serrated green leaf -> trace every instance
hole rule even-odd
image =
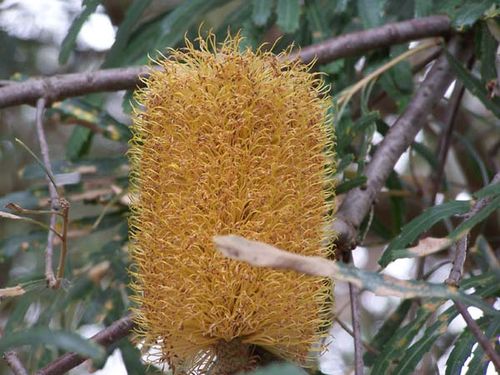
[[[379,261],[379,263],[382,267],[386,267],[389,263],[397,258],[394,252],[397,249],[403,249],[410,243],[416,240],[418,236],[426,231],[439,221],[452,216],[466,213],[470,208],[470,202],[464,201],[453,201],[436,206],[430,207],[417,217],[401,228],[401,234],[392,241],[386,249]]]
[[[292,33],[296,31],[299,27],[299,22],[301,9],[300,0],[278,0],[276,12],[277,14],[277,25],[286,33]]]
[[[465,362],[470,355],[473,347],[477,343],[474,336],[469,329],[464,329],[455,342],[453,350],[451,351],[446,363],[446,370],[445,375],[460,375],[464,367]],[[486,319],[482,318],[481,320],[483,321]]]
[[[376,349],[380,350],[399,328],[404,320],[412,304],[412,300],[404,300],[390,316],[386,320],[372,340],[370,341],[370,345]],[[371,366],[376,359],[377,355],[371,352],[366,352],[364,356],[364,362],[366,366]]]
[[[343,194],[352,189],[359,186],[363,185],[367,181],[367,177],[365,176],[356,176],[356,177],[344,181],[338,185],[335,189],[336,194],[338,195]]]
[[[484,15],[485,13],[494,3],[490,0],[466,0],[450,15],[452,19],[452,25],[456,28],[460,30],[470,27]]]
[[[418,310],[415,318],[403,327],[399,328],[391,338],[383,347],[381,353],[376,358],[372,368],[372,374],[390,374],[389,368],[393,360],[399,359],[404,352],[410,345],[417,334],[431,315],[439,305],[435,304],[430,304],[421,306]]]
[[[491,214],[500,208],[500,195],[490,202],[478,212],[476,214],[464,221],[448,235],[449,238],[454,239],[460,238],[464,234],[469,232],[472,228],[487,218]]]
[[[124,58],[121,65],[140,64],[145,64],[148,60],[148,55],[154,59],[158,57],[160,53],[164,53],[168,47],[175,47],[178,43],[182,41],[187,31],[194,25],[199,24],[201,18],[207,13],[228,2],[230,0],[191,0],[182,2],[172,10],[160,16],[155,20],[142,26],[129,40],[129,42],[123,54]]]
[[[146,9],[151,4],[152,0],[134,0],[134,2],[128,7],[123,21],[119,27],[116,34],[115,41],[106,56],[105,62],[103,64],[104,68],[119,66],[122,59],[124,50],[129,38],[133,31],[134,27],[138,22]]]
[[[83,9],[81,13],[77,16],[71,25],[66,36],[63,41],[61,47],[59,55],[59,63],[64,65],[67,61],[75,45],[77,37],[83,25],[87,19],[97,8],[101,1],[99,0],[83,0]]]
[[[468,365],[468,370],[465,375],[482,375],[486,373],[490,360],[488,356],[484,351],[481,345],[477,345],[475,349],[472,354],[472,358]],[[484,333],[488,339],[498,338],[500,334],[500,319],[493,318],[489,323]]]
[[[362,20],[363,24],[365,28],[372,28],[383,25],[383,16],[386,0],[357,0],[357,6],[358,12]]]
[[[480,267],[483,272],[487,272],[488,270],[492,270],[498,274],[500,274],[500,263],[496,257],[493,249],[488,242],[484,236],[481,233],[477,238],[474,246],[470,249],[471,255],[473,258],[475,263]]]
[[[399,233],[404,222],[406,213],[406,206],[404,198],[401,196],[395,195],[390,197],[390,203],[392,222],[392,228],[394,233]],[[396,172],[392,171],[387,180],[386,181],[386,186],[390,191],[392,190],[403,191],[403,186]]]
[[[252,0],[252,19],[255,25],[260,26],[264,26],[267,22],[271,15],[272,10],[274,6],[274,0]]]
[[[500,194],[500,183],[490,183],[481,189],[472,194],[473,198],[480,199],[488,197],[493,197]]]
[[[415,1],[415,18],[425,17],[431,15],[432,10],[433,6],[433,1],[431,0],[417,0],[419,1]]]
[[[481,26],[479,35],[480,39],[479,46],[479,56],[481,64],[480,69],[481,74],[481,78],[483,82],[487,82],[491,80],[496,79],[496,68],[495,70],[496,62],[495,63],[496,56],[496,52],[498,43],[494,37],[491,34],[489,29],[484,22]]]
[[[422,358],[431,348],[437,339],[447,331],[447,327],[458,314],[458,313],[454,307],[448,309],[437,317],[437,321],[435,322],[426,329],[420,339],[409,347],[403,354],[401,358],[398,358],[399,362],[391,374],[398,375],[409,375],[414,373],[418,364]]]
[[[323,40],[329,36],[331,32],[324,12],[323,5],[320,0],[312,0],[305,3],[305,15],[308,22],[308,27],[311,34],[313,42],[318,42]]]
[[[66,146],[66,156],[71,160],[76,160],[87,154],[90,148],[93,136],[93,134],[91,130],[87,128],[78,126],[74,128]]]
[[[493,271],[489,271],[482,274],[464,279],[460,282],[460,290],[466,290],[472,288],[477,288],[476,295],[486,296],[490,294],[489,286],[494,286],[493,292],[500,289],[499,276]],[[484,293],[479,291],[483,289]]]
[[[131,132],[128,126],[118,121],[98,106],[91,103],[85,100],[77,98],[71,98],[60,102],[54,103],[51,108],[46,113],[50,115],[56,113],[64,120],[75,120],[81,124],[86,124],[88,130],[92,129],[93,131],[101,134],[105,137],[114,141],[124,142],[128,142],[131,136]],[[89,134],[82,130],[80,134]]]
[[[195,24],[200,16],[204,15],[208,11],[213,9],[227,2],[229,0],[193,0],[189,1],[184,1],[171,12],[160,24],[160,34],[156,40],[155,47],[163,49],[166,47],[173,46],[183,38],[185,33],[191,25]]]
[[[99,345],[92,341],[85,339],[76,333],[58,330],[52,330],[48,328],[41,327],[38,327],[19,332],[13,332],[6,336],[0,338],[0,352],[4,352],[17,347],[26,345],[33,346],[39,345],[48,346],[54,346],[60,349],[67,351],[75,352],[83,356],[95,359],[102,358],[105,354],[105,350]]]
[[[445,50],[448,60],[452,69],[460,80],[471,94],[475,96],[482,102],[484,106],[490,110],[500,119],[500,100],[497,98],[489,98],[487,90],[484,83],[483,83],[464,67],[455,57]]]

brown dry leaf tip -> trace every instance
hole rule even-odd
[[[332,285],[329,279],[255,267],[225,258],[217,252],[212,241],[214,235],[235,234],[274,245],[299,254],[326,257],[333,251],[324,245],[332,234],[325,229],[334,209],[330,177],[335,169],[331,118],[327,113],[331,101],[319,76],[297,61],[286,61],[286,56],[240,48],[241,36],[229,37],[219,46],[210,34],[207,39],[198,39],[199,49],[186,40],[187,49],[170,51],[170,58],[157,61],[162,69],[152,69],[137,97],[140,107],[136,110],[130,151],[132,210],[131,219],[134,297],[138,339],[148,347],[159,345],[162,353],[156,360],[187,373],[209,370],[229,373],[244,367],[239,361],[223,361],[221,352],[228,352],[226,344],[236,345],[234,352],[250,353],[247,347],[258,346],[285,359],[304,364],[311,358],[311,348],[324,336],[332,305]]]

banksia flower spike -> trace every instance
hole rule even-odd
[[[229,37],[218,47],[211,34],[207,39],[200,39],[198,50],[188,40],[186,49],[170,51],[169,57],[157,61],[161,69],[152,69],[137,97],[142,109],[136,110],[130,154],[132,168],[131,181],[136,197],[132,205],[132,257],[135,263],[133,273],[136,308],[137,336],[146,347],[159,346],[158,363],[168,363],[176,372],[227,374],[252,366],[252,348],[260,347],[277,356],[304,365],[311,356],[311,350],[324,334],[332,304],[332,286],[330,281],[289,272],[258,268],[224,258],[215,250],[212,240],[213,235],[236,234],[305,255],[328,256],[327,240],[330,235],[326,229],[333,208],[326,187],[333,168],[331,123],[327,112],[330,101],[320,78],[299,62],[286,60],[286,54],[275,55],[270,52],[241,50],[241,36]]]

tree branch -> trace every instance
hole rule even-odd
[[[383,26],[371,29],[345,34],[305,48],[298,52],[293,53],[291,57],[300,58],[303,62],[308,63],[312,61],[316,58],[318,63],[325,63],[336,59],[358,55],[368,50],[385,47],[414,40],[443,35],[450,33],[450,19],[446,16],[431,16],[422,18],[394,23],[390,23]]]
[[[464,319],[468,327],[493,363],[496,369],[500,371],[500,357],[487,337],[483,333],[479,326],[469,313],[466,306],[462,302],[455,300],[454,302],[457,308],[457,309]],[[449,276],[446,281],[447,285],[457,286],[461,278],[468,248],[468,235],[464,235],[455,245],[455,254]],[[463,222],[476,214],[489,204],[492,198],[488,196],[477,201],[469,212],[464,217]],[[491,182],[493,184],[500,183],[500,173],[497,173],[493,178]]]
[[[28,373],[21,362],[16,352],[12,351],[9,351],[4,353],[3,357],[12,371],[14,375],[28,375]]]
[[[360,323],[361,317],[360,318],[359,299],[359,289],[353,284],[349,282],[349,292],[351,308],[351,313],[353,330],[354,348],[354,361],[355,375],[363,375],[364,368],[362,343]]]
[[[101,70],[92,72],[63,74],[45,78],[29,79],[19,83],[13,83],[6,86],[0,87],[0,108],[25,104],[35,104],[39,98],[46,98],[46,105],[66,98],[98,92],[113,91],[132,89],[140,85],[140,78],[146,76],[147,72],[147,67],[142,66],[140,67],[122,68]]]
[[[47,174],[47,179],[52,211],[57,211],[59,206],[58,204],[59,198],[56,186],[53,183],[51,176],[53,176],[47,143],[43,126],[43,118],[46,102],[45,98],[42,97],[37,100],[36,107],[36,129],[43,161]],[[56,222],[57,214],[51,214],[50,219],[49,226],[52,230],[48,230],[47,243],[45,253],[45,275],[48,286],[52,288],[58,284],[54,274],[52,266],[53,253]]]
[[[94,341],[106,347],[123,338],[126,337],[134,326],[131,316],[128,315],[116,321],[108,327],[98,333],[91,338]],[[38,375],[61,375],[72,369],[85,361],[85,358],[75,353],[66,353],[36,373]]]
[[[361,187],[350,190],[342,202],[332,227],[338,234],[337,247],[342,252],[355,248],[357,229],[362,222],[376,197],[402,153],[408,148],[427,119],[427,117],[451,83],[453,76],[449,65],[446,56],[442,55],[435,63],[424,81],[420,86],[405,111],[391,128],[378,147],[371,161],[367,166],[365,173],[367,178],[366,187]],[[450,52],[455,55],[461,55],[464,51],[461,37],[456,37],[451,40],[449,47]]]
[[[462,302],[455,300],[454,303],[457,309],[464,319],[468,327],[479,343],[494,365],[497,371],[500,371],[500,357],[487,337],[483,333],[479,326],[469,313],[466,306]]]
[[[129,89],[133,89],[141,85],[141,79],[147,76],[147,67],[142,66],[126,68],[109,69],[92,72],[66,74],[45,78],[31,79],[18,83],[13,83],[0,87],[0,108],[24,104],[34,105],[38,99],[42,97],[46,99],[46,105],[70,97],[78,96],[96,92],[113,91]],[[305,48],[297,52],[292,53],[289,58],[298,58],[305,63],[310,63],[316,57],[318,62],[323,63],[358,54],[374,49],[414,40],[446,34],[450,32],[450,19],[445,16],[432,16],[423,18],[388,24],[381,27],[345,34]]]

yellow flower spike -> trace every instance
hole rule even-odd
[[[288,272],[258,268],[221,257],[212,244],[213,235],[236,234],[305,255],[329,256],[331,251],[325,247],[331,235],[326,229],[333,211],[333,201],[325,189],[332,185],[327,180],[334,170],[332,150],[332,125],[327,112],[330,101],[318,74],[309,72],[310,67],[286,60],[286,55],[247,49],[240,52],[241,36],[229,37],[217,48],[214,35],[206,39],[199,39],[199,50],[186,40],[187,49],[170,51],[170,56],[157,61],[162,69],[152,69],[137,97],[142,108],[136,110],[130,151],[132,192],[131,253],[135,264],[132,273],[138,339],[147,347],[159,346],[161,354],[155,360],[169,365],[179,373],[231,374],[255,366],[260,348],[301,365],[307,365],[326,330],[333,302],[331,281]]]

